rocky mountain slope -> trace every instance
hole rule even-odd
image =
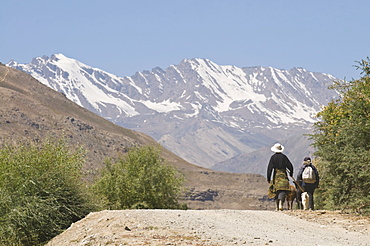
[[[19,64],[13,60],[7,65],[27,72],[44,84],[64,94],[73,101],[87,109],[121,126],[148,134],[174,153],[186,160],[199,166],[230,171],[242,170],[246,172],[263,173],[265,168],[258,162],[243,162],[244,168],[235,166],[235,160],[245,155],[256,156],[260,160],[265,157],[260,155],[262,149],[272,145],[276,142],[286,142],[290,145],[302,147],[291,152],[287,148],[287,153],[292,154],[293,162],[297,167],[305,155],[309,154],[309,142],[300,143],[296,142],[300,135],[310,130],[316,113],[332,99],[337,95],[326,87],[336,78],[328,74],[309,72],[302,68],[296,68],[285,70],[268,67],[259,67],[241,68],[234,66],[220,66],[206,59],[185,59],[177,65],[172,65],[165,69],[155,68],[150,71],[137,72],[134,76],[119,77],[69,58],[61,54],[56,54],[49,57],[38,57],[28,64]],[[299,153],[295,158],[292,153]]]
[[[83,146],[87,151],[85,169],[89,181],[99,173],[99,169],[104,165],[104,160],[110,157],[114,158],[127,152],[128,148],[134,145],[141,145],[158,144],[154,139],[142,133],[118,126],[69,100],[62,94],[44,85],[26,73],[0,64],[0,145],[9,142],[18,143],[25,139],[40,141],[46,137],[66,137],[72,146]],[[267,183],[261,175],[253,174],[236,174],[214,171],[191,164],[164,148],[163,156],[170,164],[175,166],[185,175],[187,192],[182,199],[193,209],[216,208],[259,209],[267,209],[271,207],[271,203],[266,198]]]

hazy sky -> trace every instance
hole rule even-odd
[[[149,70],[155,67],[167,68],[170,64],[177,64],[186,58],[206,58],[220,65],[234,65],[239,67],[260,66],[269,66],[281,69],[290,69],[294,67],[302,67],[309,71],[328,73],[341,79],[359,78],[359,71],[354,68],[355,62],[370,56],[370,0],[252,0],[133,0],[129,1],[121,0],[8,0],[0,4],[0,62],[7,63],[12,60],[22,63],[29,63],[35,57],[60,53],[89,65],[120,76],[132,76],[136,71]]]

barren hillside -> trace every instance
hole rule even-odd
[[[0,143],[12,142],[17,143],[24,139],[39,140],[49,136],[59,137],[64,136],[68,138],[72,147],[82,145],[87,151],[86,164],[84,168],[90,180],[99,173],[99,169],[104,165],[104,160],[109,157],[115,157],[126,153],[129,147],[136,145],[156,144],[155,140],[145,134],[120,127],[73,103],[62,94],[47,87],[26,73],[1,65],[0,70]],[[164,150],[163,157],[172,165],[176,166],[185,175],[187,192],[184,197],[184,201],[192,208],[196,209],[213,208],[254,209],[271,209],[271,202],[266,200],[267,183],[261,175],[249,174],[235,174],[213,171],[190,164],[167,150]]]

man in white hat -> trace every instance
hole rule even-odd
[[[283,154],[284,147],[280,143],[276,143],[271,149],[271,150],[276,153],[272,155],[269,162],[267,170],[267,181],[273,185],[273,189],[276,195],[275,197],[276,205],[277,206],[276,210],[283,210],[283,203],[284,205],[286,195],[290,188],[289,180],[287,174],[287,169],[289,170],[289,174],[292,178],[293,174],[293,166],[287,156]],[[272,171],[274,171],[272,181],[271,177]]]

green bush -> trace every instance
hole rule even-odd
[[[84,153],[81,147],[71,151],[64,140],[51,141],[50,139],[41,143],[25,143],[19,146],[7,145],[0,150],[0,245],[41,245],[60,233],[74,222],[82,218],[94,208],[91,203],[82,183],[80,170],[84,161]]]
[[[370,157],[370,65],[369,58],[362,60],[359,64],[358,68],[362,70],[362,77],[356,80],[350,81],[339,81],[335,82],[332,88],[340,92],[340,98],[328,104],[318,115],[321,120],[314,124],[315,133],[311,135],[316,148],[317,164],[320,174],[320,187],[317,191],[317,204],[323,208],[349,210],[364,213],[370,213],[370,169],[369,167]]]
[[[105,169],[103,169],[101,177],[93,186],[93,190],[100,195],[106,200],[108,209],[129,209],[133,208],[138,209],[173,209],[182,207],[178,202],[184,177],[173,167],[165,163],[164,159],[159,156],[161,152],[159,147],[147,146],[142,147],[137,147],[129,151],[125,157],[119,159],[114,163],[107,161]]]

